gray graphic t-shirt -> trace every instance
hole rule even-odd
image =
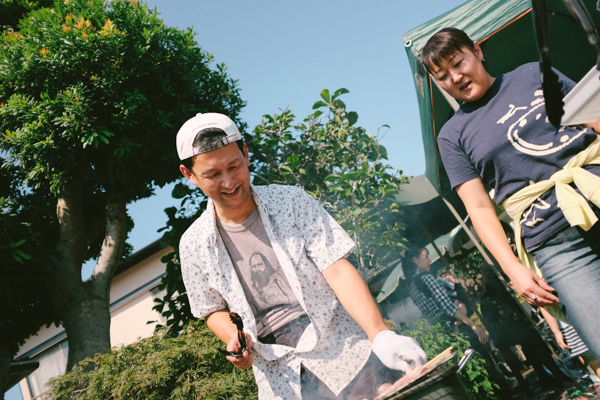
[[[252,213],[245,222],[239,225],[230,225],[217,220],[217,228],[226,247],[243,288],[248,301],[256,319],[257,333],[260,338],[287,324],[305,313],[293,292],[280,266],[272,247],[257,207]]]

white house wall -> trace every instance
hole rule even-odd
[[[111,287],[110,298],[110,303],[112,304],[127,296],[135,290],[161,276],[165,273],[166,267],[160,260],[165,255],[172,251],[170,247],[161,250],[127,270],[114,277]]]
[[[156,324],[146,324],[150,321],[157,321],[162,324],[164,321],[161,315],[152,309],[154,306],[154,298],[148,290],[139,296],[113,311],[111,309],[111,326],[110,330],[112,347],[131,344],[141,338],[149,337],[153,334]]]

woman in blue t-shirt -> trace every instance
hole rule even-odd
[[[438,138],[438,145],[452,186],[462,199],[480,237],[510,278],[519,294],[530,303],[537,306],[560,306],[594,354],[600,355],[600,309],[597,305],[600,298],[600,223],[585,231],[577,226],[571,227],[559,205],[554,187],[532,198],[520,218],[521,236],[524,246],[533,257],[544,279],[535,274],[536,267],[526,268],[511,250],[490,199],[486,185],[494,189],[496,203],[508,205],[532,183],[547,181],[576,156],[600,147],[599,122],[581,127],[554,127],[547,121],[538,63],[526,64],[504,75],[493,77],[484,69],[481,47],[460,29],[445,28],[430,38],[419,57],[421,62],[443,90],[462,103],[458,111],[443,127]],[[599,179],[600,165],[582,163],[586,178]],[[573,82],[557,71],[562,89],[565,94],[574,86]],[[600,212],[594,205],[585,217],[591,226]]]

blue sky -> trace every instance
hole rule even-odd
[[[396,169],[402,169],[405,175],[414,176],[423,174],[425,170],[424,150],[421,142],[420,123],[413,81],[401,36],[413,28],[461,4],[465,0],[422,0],[418,1],[384,0],[359,1],[271,0],[246,1],[238,0],[206,1],[202,0],[160,0],[146,2],[161,11],[165,24],[182,28],[194,27],[199,46],[215,56],[216,63],[226,63],[231,76],[239,81],[242,98],[248,103],[242,115],[250,129],[261,122],[262,115],[277,113],[288,106],[300,120],[309,114],[322,89],[346,88],[351,92],[342,97],[348,109],[359,113],[358,125],[376,136],[379,127],[385,124],[391,127],[381,142],[388,150],[390,165]],[[130,204],[129,211],[136,225],[129,238],[136,251],[161,237],[156,231],[166,223],[165,208],[177,204],[170,196],[170,187],[157,191],[157,196]],[[21,399],[14,389],[7,394],[6,400]],[[90,276],[92,265],[83,270],[84,277]]]

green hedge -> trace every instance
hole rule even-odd
[[[208,328],[204,320],[189,322],[178,337],[170,337],[164,328],[159,328],[153,336],[119,348],[113,348],[106,353],[83,361],[71,371],[51,381],[49,397],[55,400],[177,400],[203,399],[228,400],[257,399],[257,387],[251,370],[238,370],[212,347],[221,343]],[[422,320],[417,322],[418,330],[409,330],[402,326],[398,333],[416,338],[430,359],[450,346],[454,346],[460,358],[469,346],[466,336],[451,331],[441,324],[430,324]],[[484,366],[486,362],[476,353],[461,373],[461,379],[474,400],[483,399],[495,399],[494,390]]]
[[[212,347],[221,343],[202,320],[189,323],[178,337],[169,337],[164,329],[159,329],[153,336],[119,348],[114,348],[102,355],[98,355],[93,359],[86,359],[76,366],[73,371],[51,381],[50,398],[56,400],[135,400],[180,400],[201,399],[228,400],[257,399],[257,387],[251,370],[238,370]]]
[[[425,319],[416,322],[417,329],[413,330],[408,330],[404,324],[397,330],[399,334],[410,336],[417,340],[427,355],[429,359],[431,359],[452,345],[457,352],[459,360],[470,346],[467,336],[463,334],[454,332],[440,323],[429,324]],[[488,372],[485,368],[485,360],[476,351],[459,375],[466,389],[474,400],[486,400],[497,399],[493,389],[498,387],[489,380]]]

